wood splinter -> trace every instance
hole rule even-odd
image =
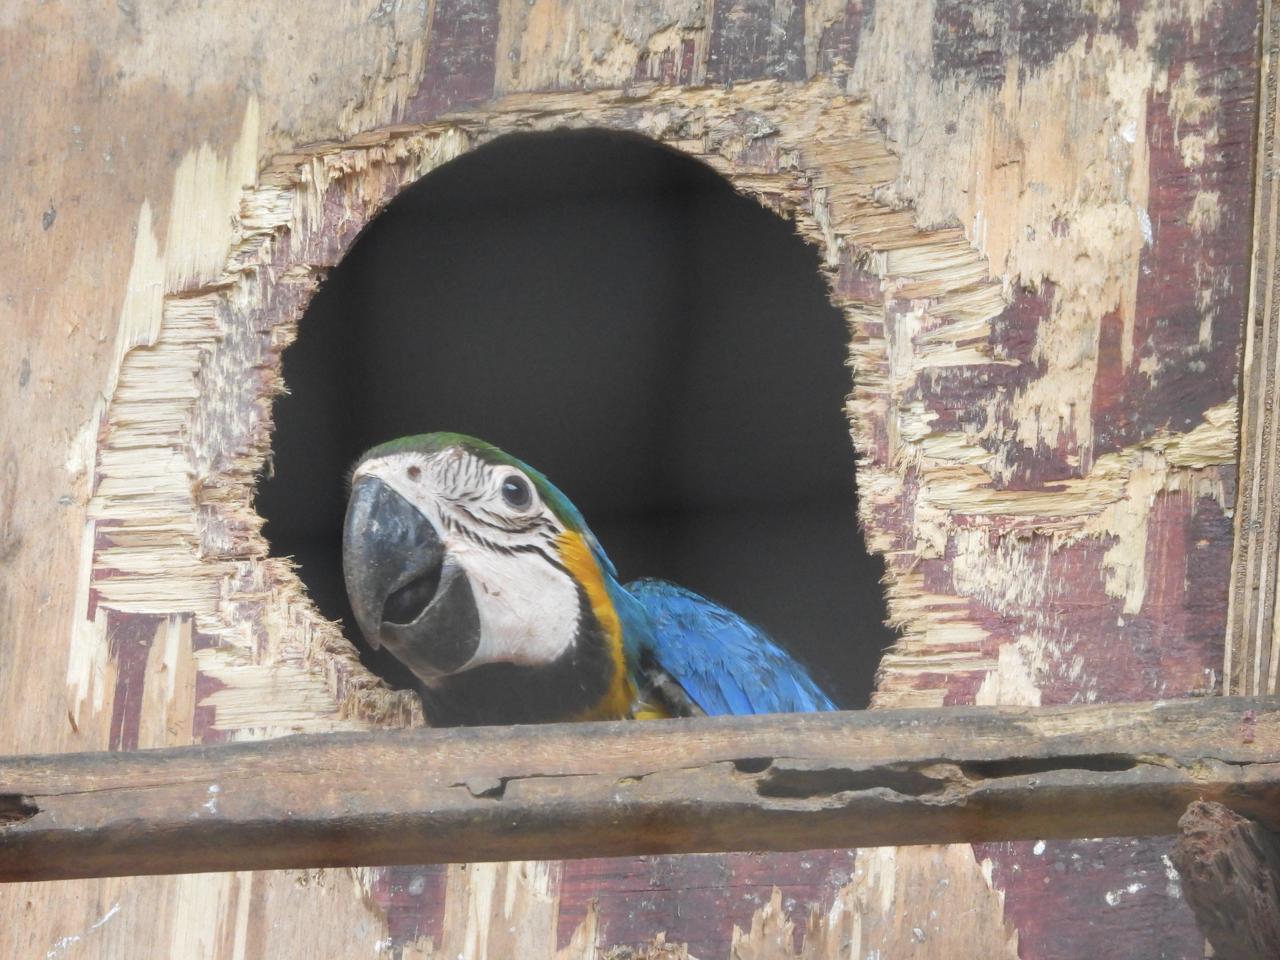
[[[1280,836],[1256,822],[1236,813],[1218,802],[1194,801],[1179,820],[1179,833],[1172,859],[1181,876],[1183,893],[1218,960],[1254,960],[1265,957],[1280,957]]]

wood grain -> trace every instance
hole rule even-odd
[[[1242,388],[1239,484],[1235,515],[1235,536],[1224,675],[1225,691],[1238,694],[1276,693],[1280,688],[1280,635],[1276,630],[1277,578],[1280,574],[1280,426],[1274,397],[1280,385],[1280,241],[1280,191],[1275,187],[1280,165],[1276,133],[1277,111],[1280,106],[1280,18],[1272,1],[1263,2],[1263,35],[1258,124],[1258,144],[1253,237],[1253,270],[1245,335]]]
[[[1244,960],[1280,956],[1280,836],[1215,802],[1196,802],[1190,806],[1179,822],[1179,835],[1172,859],[1180,874],[1183,892],[1210,944],[1216,960]]]
[[[0,880],[26,880],[157,873],[673,852],[774,850],[966,841],[1171,834],[1188,803],[1199,798],[1222,802],[1280,828],[1280,701],[1213,700],[1106,706],[905,710],[651,722],[305,735],[264,742],[111,753],[18,757],[0,760]]]
[[[689,0],[381,3],[262,0],[242,17],[205,5],[143,0],[99,5],[29,4],[0,23],[0,96],[21,127],[0,160],[12,240],[0,322],[13,346],[0,364],[0,659],[0,752],[157,747],[412,722],[416,711],[367,674],[258,534],[251,478],[268,450],[278,353],[316,282],[387,199],[450,155],[426,150],[425,128],[460,110],[470,135],[587,125],[645,134],[711,162],[741,189],[784,213],[823,251],[835,299],[850,321],[861,520],[889,564],[890,612],[905,636],[883,667],[878,705],[1132,701],[1218,690],[1231,564],[1237,407],[1269,403],[1265,381],[1235,378],[1249,275],[1257,69],[1257,0],[1134,0],[1113,4],[817,0],[706,6]],[[663,929],[701,958],[726,956],[734,924],[750,929],[769,897],[744,899],[737,884],[779,882],[792,920],[812,910],[804,955],[1138,959],[1199,956],[1202,938],[1163,861],[1164,839],[864,849],[851,870],[802,857],[616,859],[608,889],[580,863],[514,888],[495,873],[452,873],[445,896],[430,869],[186,875],[4,886],[0,955],[288,957],[363,953],[434,955],[416,941],[507,944],[512,888],[573,923],[597,897],[600,949]],[[280,256],[256,259],[241,241],[262,231]],[[698,911],[712,888],[724,908]]]

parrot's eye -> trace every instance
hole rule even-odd
[[[417,481],[421,475],[421,468],[416,465],[412,465],[407,468],[406,472],[410,480]]]
[[[516,474],[512,474],[502,481],[501,493],[504,500],[508,505],[516,509],[525,509],[532,503],[532,490],[526,479]]]

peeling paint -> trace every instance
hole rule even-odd
[[[937,43],[917,9],[882,4],[864,28],[862,3],[793,8],[806,30],[776,45],[775,71],[840,61],[839,77],[677,89],[731,68],[737,41],[792,11],[670,2],[593,20],[581,3],[499,4],[490,47],[462,52],[493,59],[493,84],[462,82],[434,100],[415,88],[421,71],[446,69],[452,39],[437,31],[394,46],[399,80],[376,109],[413,109],[420,126],[367,130],[373,110],[349,109],[336,121],[347,141],[318,144],[258,166],[261,118],[247,100],[239,142],[225,150],[203,145],[180,160],[165,230],[153,222],[152,199],[142,201],[110,390],[65,460],[92,480],[66,686],[75,719],[108,712],[125,676],[109,652],[122,624],[156,616],[141,665],[146,715],[166,718],[136,731],[141,746],[187,737],[272,737],[286,732],[421,722],[415,704],[367,675],[338,631],[315,613],[287,562],[269,558],[250,502],[252,478],[267,450],[279,355],[319,278],[388,199],[436,166],[505,131],[591,126],[640,131],[702,159],[785,217],[821,251],[835,300],[849,320],[855,387],[847,408],[860,458],[860,511],[871,544],[887,556],[890,609],[903,639],[885,659],[876,704],[1025,703],[1098,696],[1100,658],[1066,638],[1063,591],[1087,594],[1079,610],[1120,623],[1115,636],[1136,647],[1166,569],[1178,569],[1154,506],[1174,502],[1173,525],[1230,508],[1236,438],[1234,399],[1114,440],[1099,402],[1112,379],[1156,385],[1177,377],[1141,324],[1140,279],[1177,217],[1202,238],[1231,223],[1231,194],[1202,183],[1170,214],[1152,185],[1153,122],[1171,122],[1181,164],[1205,171],[1230,130],[1208,122],[1218,106],[1206,75],[1151,54],[1169,22],[1202,30],[1210,3],[1144,6],[1132,33],[1077,24],[1053,44],[1016,43],[998,17],[977,24],[985,73],[934,69]],[[984,956],[1015,956],[1018,947],[990,861],[955,847],[860,852],[855,878],[807,921],[804,944],[815,958],[856,942],[866,957],[983,939]],[[556,867],[524,864],[451,872],[447,949],[497,952],[521,917],[555,950]],[[240,875],[186,887],[190,953],[215,929],[244,954],[274,882]],[[1210,361],[1220,296],[1233,282],[1218,264],[1196,262],[1198,345]],[[734,941],[740,954],[799,932],[785,901],[773,897]],[[598,938],[594,910],[565,949],[592,956]],[[708,20],[743,19],[732,44]],[[427,941],[403,945],[403,956],[436,956]],[[1106,19],[1130,14],[1096,3],[1090,13]],[[852,17],[860,34],[832,41]],[[471,110],[478,91],[501,99]],[[369,900],[370,883],[343,879]],[[967,917],[943,930],[937,916]],[[387,940],[371,922],[369,945]]]

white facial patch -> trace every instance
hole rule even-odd
[[[502,496],[502,483],[516,473],[528,484],[524,474],[510,466],[489,464],[467,451],[454,446],[428,456],[414,452],[397,453],[366,462],[357,469],[352,481],[367,476],[378,478],[416,507],[433,525],[445,548],[445,564],[460,566],[469,579],[480,622],[480,641],[475,654],[461,669],[501,662],[534,665],[554,661],[573,644],[579,625],[580,612],[578,586],[566,572],[548,561],[547,556],[555,557],[554,540],[565,528],[534,492],[532,503],[524,509],[512,508]]]

